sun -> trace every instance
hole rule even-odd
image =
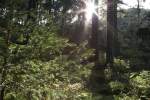
[[[96,8],[97,10],[97,7],[94,2],[94,0],[89,0],[85,1],[85,4],[86,6],[84,10],[85,14],[86,20],[87,21],[89,22],[92,18],[93,14],[96,14],[97,16]]]
[[[94,14],[99,18],[98,12],[97,11],[98,7],[99,6],[95,5],[95,0],[80,0],[85,4],[85,8],[78,10],[80,11],[75,12],[76,15],[75,16],[72,20],[71,23],[73,23],[77,21],[78,19],[78,14],[84,13],[85,15],[85,17],[86,21],[85,19],[86,23],[90,23],[92,19],[93,14]],[[73,11],[69,10],[68,9],[68,13],[71,13]]]

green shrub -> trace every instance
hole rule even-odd
[[[130,82],[133,88],[133,92],[135,93],[140,97],[149,97],[150,95],[150,71],[142,71],[138,73],[132,73],[130,79],[131,77]]]

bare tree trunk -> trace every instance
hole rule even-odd
[[[0,100],[4,100],[4,93],[5,89],[2,85],[0,89]]]
[[[2,66],[4,67],[2,68],[0,73],[1,73],[0,87],[0,100],[4,100],[4,97],[5,93],[4,95],[5,91],[5,87],[4,82],[6,79],[7,72],[6,74],[7,70],[7,66],[5,65],[7,65],[7,61],[8,55],[6,54],[8,54],[9,40],[9,32],[8,32],[5,37],[6,47],[7,47],[4,53],[7,55],[3,56],[4,61]]]
[[[138,19],[138,25],[140,22],[140,0],[137,0],[137,4],[138,2],[137,7]]]
[[[98,40],[98,27],[99,27],[98,23],[99,25],[98,20],[98,16],[97,15],[93,13],[92,20],[92,34],[91,38],[92,36],[91,44],[94,49],[95,49],[94,53],[95,55],[93,60],[95,61],[95,66],[98,67],[99,61],[99,53]],[[98,0],[95,0],[95,5],[99,4],[98,3]]]
[[[117,1],[115,0],[108,0],[107,5],[107,44],[106,59],[106,64],[110,66],[113,66],[114,52],[114,38],[115,40],[116,38],[115,34],[117,33],[117,7],[116,9],[117,5]],[[115,38],[114,37],[115,35]]]
[[[115,57],[119,56],[120,52],[120,47],[119,38],[117,24],[117,0],[113,0],[113,13],[112,17],[113,15],[114,25],[114,55]]]

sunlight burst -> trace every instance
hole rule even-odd
[[[95,5],[95,0],[83,0],[81,1],[85,4],[85,8],[81,9],[80,10],[75,12],[76,15],[75,16],[72,20],[71,23],[73,23],[77,21],[78,19],[78,14],[85,13],[85,15],[86,21],[85,19],[86,23],[87,23],[91,22],[93,14],[94,14],[99,18],[98,12],[97,11],[98,7],[99,6]],[[67,14],[68,13],[72,13],[74,11],[68,10]]]
[[[94,0],[88,0],[84,2],[86,6],[85,10],[84,8],[86,18],[86,22],[87,20],[89,22],[92,18],[93,14],[96,14],[98,17],[97,11],[96,13],[96,9],[99,8],[95,5]]]

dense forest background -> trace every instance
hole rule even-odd
[[[0,100],[149,100],[150,98],[150,27],[150,10],[142,8],[142,3],[147,0],[137,0],[136,6],[128,9],[121,8],[122,5],[128,5],[120,0],[46,0],[0,0]]]

